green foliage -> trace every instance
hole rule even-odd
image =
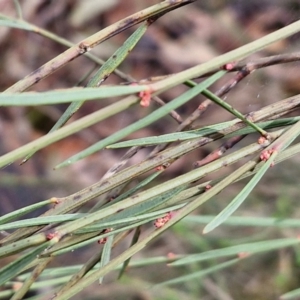
[[[57,168],[68,166],[104,148],[114,148],[131,147],[124,159],[119,162],[98,182],[66,197],[49,199],[0,217],[0,230],[14,230],[1,240],[0,258],[18,253],[18,259],[0,269],[0,284],[10,287],[15,280],[24,283],[21,289],[0,292],[0,299],[12,294],[14,299],[20,299],[30,290],[36,290],[44,286],[52,288],[53,299],[69,299],[98,280],[102,283],[104,276],[118,269],[121,277],[126,274],[126,267],[132,268],[167,263],[172,267],[193,264],[210,259],[214,262],[203,268],[195,268],[193,272],[170,280],[166,279],[155,287],[159,288],[198,279],[244,262],[248,257],[288,247],[294,247],[299,244],[299,238],[270,239],[234,245],[191,255],[175,255],[168,257],[155,257],[139,260],[130,258],[144,249],[160,235],[171,230],[173,225],[185,218],[185,222],[199,223],[205,225],[203,232],[208,233],[216,228],[229,225],[235,228],[248,227],[299,227],[299,221],[294,219],[230,217],[246,201],[249,194],[254,190],[270,167],[299,153],[300,143],[290,144],[300,135],[299,117],[281,118],[300,104],[300,96],[282,100],[253,112],[250,117],[227,104],[217,94],[207,90],[231,69],[219,70],[223,65],[246,57],[277,41],[284,39],[300,31],[300,20],[257,40],[203,63],[149,84],[108,86],[102,83],[114,72],[130,83],[134,82],[131,77],[117,69],[154,21],[168,12],[194,1],[162,1],[125,19],[132,22],[120,21],[75,45],[38,27],[40,34],[70,48],[45,64],[37,73],[41,80],[82,54],[102,65],[85,88],[69,88],[64,90],[43,92],[24,92],[35,83],[33,73],[18,82],[0,94],[0,106],[31,106],[72,102],[69,107],[49,133],[0,157],[0,167],[6,166],[20,159],[28,160],[35,152],[71,135],[130,108],[143,109],[138,103],[146,96],[154,97],[183,83],[190,86],[188,90],[161,107],[148,113],[145,117],[106,137],[90,147],[59,164]],[[213,101],[216,105],[232,114],[232,121],[208,125],[202,128],[163,135],[119,142],[129,135],[161,119],[200,94]],[[225,140],[253,134],[258,132],[266,139],[261,143],[244,144],[227,155],[219,154],[205,163],[198,164],[198,168],[164,182],[160,181],[160,175],[179,158],[183,159],[192,151],[220,139]],[[106,242],[101,251],[97,251],[85,264],[53,269],[47,267],[58,256],[83,247],[100,239]],[[116,33],[139,23],[143,23],[112,56],[104,63],[87,52]],[[214,216],[190,215],[206,202],[210,202],[225,189],[241,179],[248,180],[227,207]],[[85,101],[118,97],[113,104],[105,103],[103,108],[81,119],[64,125]],[[159,155],[150,155],[143,162],[124,168],[126,161],[144,146],[159,145]],[[31,31],[37,31],[37,27],[22,20],[1,15],[0,25]],[[221,175],[205,183],[198,182],[213,171],[216,175],[223,167],[238,163],[239,167],[225,176]],[[127,249],[116,255],[111,251],[134,229],[135,235]],[[53,207],[37,218],[17,220],[29,212],[53,203]],[[292,299],[300,294],[298,290],[283,295],[281,299]],[[88,211],[84,205],[97,198],[99,202]],[[120,192],[114,201],[110,201],[109,195],[120,187]],[[203,76],[209,77],[197,85],[190,80]],[[155,219],[156,228],[146,229]],[[134,186],[123,190],[124,186],[132,182]],[[247,68],[245,63],[238,71]],[[147,230],[147,234],[140,234]]]

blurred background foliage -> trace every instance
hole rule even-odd
[[[166,14],[151,26],[145,35],[119,69],[138,80],[178,72],[220,55],[287,25],[298,19],[300,14],[300,2],[296,0],[270,0],[234,1],[215,0],[211,1],[199,1]],[[277,299],[279,295],[300,285],[299,275],[300,251],[295,247],[253,256],[215,274],[175,285],[153,289],[147,289],[152,285],[183,274],[209,267],[210,262],[200,262],[188,267],[171,268],[166,265],[152,266],[128,270],[124,279],[119,283],[114,280],[114,274],[107,276],[102,287],[95,284],[80,294],[76,299],[175,299],[218,299],[222,300],[239,299]],[[13,164],[0,171],[0,211],[2,215],[24,206],[55,196],[65,196],[97,181],[125,153],[124,149],[104,150],[66,168],[53,170],[55,165],[101,139],[147,115],[151,109],[138,109],[135,107],[58,142],[38,152],[24,165]],[[109,25],[135,12],[158,2],[154,0],[103,1],[95,0],[67,0],[63,1],[21,0],[22,16],[26,21],[48,30],[75,43]],[[298,229],[222,226],[208,235],[202,235],[203,225],[192,223],[187,219],[179,223],[135,257],[165,256],[169,253],[194,253],[257,240],[298,236]],[[299,158],[295,157],[276,166],[268,173],[238,212],[239,216],[251,216],[287,218],[299,218],[298,199]],[[66,49],[62,45],[31,32],[8,28],[0,26],[0,90],[2,91]],[[226,96],[226,100],[241,112],[246,113],[300,92],[300,62],[260,69],[248,77]],[[68,105],[29,107],[2,107],[0,111],[0,154],[4,154],[41,136],[48,132]],[[87,80],[78,81],[97,65],[85,57],[80,57],[32,87],[33,91],[44,91],[86,84]],[[202,158],[219,146],[221,142],[217,141],[187,155],[173,164],[158,180],[162,181],[183,174],[192,169],[193,162]],[[224,208],[246,182],[241,181],[231,186],[199,209],[200,214],[215,215]],[[252,59],[289,52],[296,52],[300,45],[300,35],[296,34],[252,55]],[[176,127],[174,120],[165,118],[131,135],[127,139],[157,135],[173,132]],[[91,50],[105,61],[135,29],[131,28],[119,34]],[[59,258],[52,267],[84,263],[99,245],[95,244]],[[233,119],[231,115],[215,105],[197,122],[197,126]],[[71,120],[77,119],[104,106],[105,102],[87,101]],[[177,110],[185,119],[204,100],[203,96],[199,96]],[[0,0],[0,13],[10,16],[17,17],[14,1]],[[180,85],[162,94],[167,103],[188,88]],[[132,165],[142,160],[150,150],[144,149],[131,159]],[[123,81],[114,74],[107,79],[107,84],[119,84]],[[243,141],[239,147],[257,139],[253,136]],[[213,90],[220,88],[224,83],[223,79],[213,86]],[[0,261],[4,266],[10,258]],[[212,173],[206,180],[214,178]],[[125,242],[121,249],[129,246]]]

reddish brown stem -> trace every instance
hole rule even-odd
[[[231,138],[224,143],[217,149],[208,155],[203,159],[194,163],[194,167],[197,168],[207,164],[219,158],[229,149],[230,149],[244,138],[247,135],[243,135],[239,136],[236,136]]]

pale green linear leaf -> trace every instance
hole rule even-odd
[[[74,273],[79,271],[83,266],[83,264],[79,264],[75,265],[59,267],[52,267],[45,269],[45,271],[41,274],[40,279],[42,280],[46,280],[50,278],[48,277],[59,277],[57,276],[63,277],[73,275]],[[129,266],[131,268],[137,268],[150,265],[150,266],[154,264],[163,264],[171,262],[183,257],[185,257],[181,255],[177,255],[171,258],[167,256],[158,256],[146,258],[141,259],[131,260]],[[23,281],[27,279],[31,274],[29,271],[28,273],[24,273],[18,276],[19,279]],[[96,264],[93,268],[92,270],[96,270],[99,268],[99,264]],[[119,270],[123,267],[121,265],[117,267],[116,266],[115,270]]]
[[[121,47],[117,49],[113,55],[105,62],[87,84],[87,87],[96,87],[110,75],[124,60],[142,37],[146,31],[148,27],[148,23],[144,23],[143,25],[139,26],[137,30],[125,41]],[[72,116],[83,104],[86,100],[81,100],[83,101],[72,102],[50,131],[51,132],[63,126]]]
[[[157,136],[141,138],[112,144],[105,148],[119,148],[137,146],[147,146],[160,144],[164,143],[178,141],[182,141],[197,138],[209,135],[218,132],[218,131],[231,126],[238,122],[234,119],[233,121],[223,122],[225,123],[216,124],[208,126],[195,130],[182,132],[178,132]]]
[[[182,141],[201,137],[216,133],[220,130],[222,130],[235,124],[239,121],[237,120],[233,120],[231,121],[215,124],[194,130],[191,131],[179,132],[157,136],[141,138],[112,144],[105,148],[119,148],[137,146],[147,146],[178,141]],[[291,118],[285,118],[269,121],[257,123],[257,125],[264,129],[270,129],[278,127],[292,125],[299,121],[300,117],[293,117]],[[247,134],[255,132],[255,130],[249,126],[230,134],[225,138],[234,136]]]
[[[250,254],[249,255],[262,252],[271,251],[279,249],[296,245],[300,243],[300,239],[296,238],[287,238],[285,239],[279,239],[263,241],[244,244],[213,250],[208,251],[197,254],[193,254],[186,257],[178,260],[170,264],[176,266],[188,264],[193,264],[197,262],[206,260],[219,258],[226,257],[234,255],[238,255],[240,253]]]
[[[114,237],[114,235],[110,235],[112,236],[107,237],[107,239],[103,248],[101,258],[99,265],[99,269],[100,268],[104,267],[107,263],[109,263],[111,257],[111,253]],[[102,284],[104,277],[105,276],[101,276],[99,279],[99,284]]]
[[[3,291],[0,291],[0,299],[7,299],[13,295],[14,293],[14,291],[12,290],[7,290]]]
[[[46,287],[63,284],[67,282],[71,279],[74,272],[78,272],[84,265],[71,265],[73,266],[68,266],[52,268],[48,268],[42,273],[40,277],[40,281],[36,282],[31,286],[30,290],[36,290],[41,288]],[[160,256],[156,257],[153,257],[139,260],[131,261],[129,265],[130,268],[141,267],[156,264],[163,264],[168,263],[176,259],[174,258],[169,258],[166,256]],[[22,280],[26,280],[30,275],[30,273],[26,273],[18,276],[18,279]],[[12,295],[12,293],[6,294],[0,291],[0,298],[8,295]],[[99,268],[99,263],[92,268],[93,272]],[[116,270],[120,270],[121,266],[114,269]],[[176,256],[178,258],[182,256]],[[12,282],[10,280],[9,284]]]
[[[98,232],[106,228],[114,227],[119,228],[107,233],[101,235],[101,238],[107,237],[114,234],[128,230],[152,221],[157,218],[162,217],[165,213],[182,208],[185,205],[181,204],[157,211],[123,219],[118,219],[111,222],[107,222],[99,224],[93,224],[75,232],[80,234],[88,232]],[[63,242],[49,250],[48,253],[56,253],[53,255],[60,255],[64,253],[69,252],[72,250],[85,246],[95,241],[99,240],[99,236],[91,238],[89,240],[83,239],[77,242],[76,246],[72,241],[65,244]],[[131,225],[125,225],[129,223]]]
[[[48,242],[36,247],[35,249],[23,256],[22,256],[8,265],[4,267],[0,270],[0,286],[2,285],[9,280],[19,274],[19,272],[31,262],[35,259],[36,259],[39,254],[48,246],[50,242]]]
[[[90,238],[88,240],[84,240],[77,243],[73,243],[73,244],[69,243],[68,245],[62,245],[61,244],[59,248],[56,248],[50,249],[49,253],[53,256],[58,256],[83,247],[88,245],[94,242],[98,242],[100,238],[98,234],[96,237]],[[148,222],[153,220],[153,218],[149,218],[139,222],[117,229],[107,233],[101,234],[101,238],[105,238],[115,234],[119,233],[136,228],[138,226],[143,225]],[[101,276],[97,277],[100,278]]]
[[[154,173],[153,173],[130,189],[121,194],[116,198],[113,201],[114,204],[123,200],[131,196],[139,190],[140,190],[152,181],[164,171],[158,171]],[[102,207],[102,209],[111,204],[109,202],[108,204]]]
[[[37,290],[43,288],[48,288],[51,286],[59,285],[69,281],[71,277],[70,275],[62,276],[60,277],[53,275],[54,278],[46,278],[42,281],[38,281],[32,284],[30,291],[35,290]],[[19,278],[23,278],[23,276],[21,275],[17,277]],[[41,295],[39,295],[39,298],[36,298],[40,300],[41,299]],[[28,298],[26,298],[26,300],[30,299]],[[62,267],[65,268],[67,267]],[[47,271],[46,269],[45,271]]]
[[[278,153],[273,153],[271,157],[268,160],[259,170],[249,182],[243,189],[231,202],[228,206],[224,209],[211,221],[207,224],[203,230],[204,235],[205,234],[213,230],[221,224],[226,220],[227,220],[229,216],[233,214],[244,201],[248,196],[263,176],[270,167],[274,160],[277,154]]]
[[[96,280],[101,276],[106,274],[114,268],[118,266],[139,251],[145,247],[148,243],[161,234],[176,223],[189,214],[210,198],[218,193],[232,181],[234,181],[239,175],[245,171],[247,171],[249,167],[253,168],[252,164],[248,164],[242,171],[236,172],[226,180],[224,180],[216,185],[201,196],[190,203],[186,205],[179,211],[175,214],[172,217],[164,226],[158,228],[147,235],[140,241],[135,244],[118,256],[110,261],[108,264],[101,269],[96,271],[82,279],[79,283],[73,286],[58,297],[58,299],[67,299],[92,283]],[[78,228],[88,224],[87,222],[91,223],[96,220],[94,218],[89,220],[82,220],[85,222],[82,224],[77,226]],[[131,204],[136,199],[130,199]],[[62,232],[70,232],[67,230],[63,230],[62,228]],[[139,200],[143,199],[141,193]],[[187,178],[188,174],[187,174],[182,175]],[[175,179],[178,183],[178,180],[181,176]],[[102,215],[101,218],[105,216],[102,211]],[[100,219],[98,214],[96,218]],[[181,181],[181,185],[185,184]],[[122,201],[124,205],[125,200]],[[183,179],[184,182],[187,179]],[[72,224],[73,229],[74,231],[74,227]],[[199,170],[194,170],[197,172]]]
[[[289,118],[283,118],[269,121],[256,123],[256,124],[264,129],[271,129],[280,127],[284,127],[288,126],[293,125],[299,121],[300,119],[300,117],[293,117]],[[226,136],[227,138],[238,135],[242,135],[252,133],[253,133],[256,131],[248,126],[246,127],[241,129],[233,133],[229,134]]]
[[[35,235],[24,239],[19,239],[18,241],[10,243],[4,244],[6,245],[1,245],[0,250],[0,258],[3,257],[14,254],[15,253],[19,253],[23,250],[27,249],[31,247],[38,246],[45,243],[47,239],[44,233],[39,235]],[[1,278],[1,274],[0,272],[0,276]]]
[[[64,138],[81,130],[105,119],[122,111],[130,107],[138,101],[138,97],[134,96],[129,96],[129,97],[105,107],[105,108],[95,112],[61,128],[54,132],[48,134],[39,138],[4,155],[0,156],[0,167],[6,166],[16,160],[24,157],[30,153],[41,149],[55,142]]]
[[[187,91],[172,101],[154,111],[147,116],[140,120],[122,129],[99,142],[82,151],[61,163],[56,168],[64,167],[73,163],[104,148],[104,147],[117,141],[133,132],[145,127],[167,115],[171,111],[179,107],[189,101],[194,97],[198,95],[202,90],[211,85],[216,81],[222,77],[225,73],[224,71],[220,71],[213,75],[201,83],[197,86]]]
[[[152,213],[146,213],[141,215],[137,215],[132,217],[125,218],[120,220],[109,221],[102,223],[97,224],[93,224],[82,229],[77,230],[76,233],[80,234],[84,233],[95,232],[100,231],[106,228],[113,227],[115,227],[122,228],[128,224],[137,224],[136,222],[140,221],[145,223],[146,222],[150,222],[156,219],[161,217],[168,212],[182,208],[185,204],[179,204],[162,210],[156,211]]]
[[[34,28],[29,24],[24,22],[24,23],[21,21],[17,21],[9,19],[4,19],[1,15],[0,20],[0,26],[10,27],[13,28],[17,28],[19,29],[31,31]]]
[[[211,163],[205,168],[200,168],[184,174],[145,191],[139,193],[133,197],[128,198],[116,204],[113,204],[105,209],[89,215],[89,218],[83,218],[80,221],[72,222],[77,229],[84,226],[97,221],[111,215],[116,215],[116,211],[120,211],[121,208],[125,209],[139,203],[148,202],[147,200],[154,197],[167,192],[173,191],[181,187],[190,182],[200,178],[205,174],[207,174],[216,168],[216,166],[222,166],[223,162],[218,160]],[[234,154],[230,154],[226,157],[226,161],[227,165],[229,165],[241,157],[247,155],[249,147],[245,147],[245,151],[240,151],[237,156],[234,152]],[[207,198],[212,192],[210,191],[216,192],[215,186],[205,194]],[[230,180],[234,180],[242,174],[239,171],[238,175],[236,172]],[[249,167],[253,168],[255,166],[248,166],[247,164],[247,168],[242,171],[247,172]],[[223,189],[223,182],[222,185],[218,185],[218,189]],[[261,147],[256,142],[255,147]],[[225,187],[229,184],[227,181]],[[72,206],[73,210],[76,206]]]
[[[132,240],[130,246],[132,246],[137,243],[141,234],[141,227],[139,226],[137,227],[136,227]],[[130,262],[131,258],[131,257],[124,261],[124,262],[119,273],[118,278],[118,279],[122,278],[122,277],[126,270]]]
[[[202,94],[213,102],[220,106],[241,120],[256,131],[260,133],[263,136],[267,136],[267,132],[266,132],[256,124],[252,122],[246,117],[236,109],[216,95],[207,89],[203,90]],[[189,86],[195,86],[197,83],[191,80],[187,80],[186,83]]]
[[[75,233],[81,233],[79,234],[90,232],[95,232],[103,230],[105,228],[116,227],[120,227],[120,228],[128,224],[132,224],[138,221],[145,221],[143,220],[151,221],[162,216],[166,213],[170,211],[176,210],[183,207],[185,205],[183,204],[178,204],[180,205],[176,205],[166,208],[151,212],[124,218],[120,219],[115,219],[111,221],[99,222],[88,226],[82,229],[80,229]],[[171,197],[170,195],[169,198]]]
[[[0,225],[0,230],[4,230],[20,228],[31,226],[42,225],[53,223],[56,223],[69,221],[78,219],[87,214],[83,214],[80,213],[76,214],[68,214],[51,216],[47,216],[43,217],[43,216],[35,218],[26,219],[9,223],[7,224]]]
[[[23,215],[33,211],[39,208],[47,205],[53,203],[53,200],[49,199],[51,200],[47,200],[36,203],[25,207],[14,211],[10,213],[4,215],[0,217],[0,224],[3,224],[8,222]],[[4,230],[3,228],[2,230]]]
[[[38,261],[38,263],[30,275],[26,280],[22,282],[22,286],[18,289],[10,300],[18,300],[23,299],[28,292],[32,287],[32,285],[36,282],[38,277],[40,276],[54,258],[51,257],[47,259],[39,260],[38,258],[33,261]],[[27,264],[26,269],[28,266]]]
[[[26,106],[43,105],[47,105],[77,101],[90,100],[102,99],[112,97],[122,96],[131,94],[139,92],[148,88],[145,86],[133,86],[130,85],[126,86],[104,86],[97,88],[71,88],[63,90],[58,90],[38,93],[36,92],[10,93],[0,93],[0,106]]]
[[[267,133],[256,124],[247,119],[244,115],[227,103],[213,93],[206,89],[206,90],[203,91],[203,95],[204,95],[217,104],[235,116],[240,119],[247,124],[256,131],[260,133],[263,136],[267,136]]]
[[[106,217],[102,220],[101,216],[105,210],[109,210],[109,207],[103,210],[97,211],[79,219],[68,223],[64,224],[57,228],[58,231],[62,230],[62,232],[66,233],[70,233],[75,231],[80,228],[84,227],[84,223],[88,225],[94,222],[91,220],[97,221],[97,225],[106,224],[104,223],[123,220],[125,218],[142,215],[140,214],[144,213],[149,212],[159,205],[165,202],[184,189],[186,187],[180,186],[178,187],[154,197],[152,197],[146,201],[133,205],[117,213],[113,213]],[[99,223],[96,219],[100,218]],[[119,203],[112,205],[115,206]]]
[[[274,226],[272,227],[287,228],[300,228],[300,219],[288,219],[261,217],[234,216],[230,216],[227,220],[224,221],[223,225],[235,226],[240,227],[240,226],[251,227],[269,227]],[[206,224],[215,218],[215,216],[203,215],[204,216],[198,215],[192,215],[186,217],[182,222],[188,223],[199,224],[203,225]]]
[[[292,142],[300,133],[300,123],[299,121],[281,135],[277,140],[270,145],[267,149],[274,151],[271,156],[263,166],[259,170],[245,187],[232,201],[225,209],[221,212],[208,224],[204,227],[203,233],[207,233],[211,231],[224,222],[231,214],[235,212],[238,207],[240,206],[256,185],[269,168],[278,154],[278,149],[282,150],[289,146]]]
[[[208,275],[215,272],[231,266],[235,264],[241,260],[240,258],[237,258],[214,266],[200,271],[194,272],[190,274],[178,277],[155,285],[153,288],[160,287],[162,286],[176,284],[188,281],[195,279],[200,279],[200,278]]]
[[[282,300],[299,299],[300,295],[300,288],[293,290],[280,296],[280,298],[278,299]]]

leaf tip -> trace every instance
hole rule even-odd
[[[57,165],[52,169],[57,170],[59,169],[67,166],[73,163],[72,162],[71,160],[66,160],[61,163]]]
[[[206,234],[212,231],[217,227],[215,226],[210,226],[210,222],[209,224],[207,224],[204,228],[202,232],[204,234]]]
[[[211,231],[209,230],[205,227],[202,232],[204,234],[206,234]]]

